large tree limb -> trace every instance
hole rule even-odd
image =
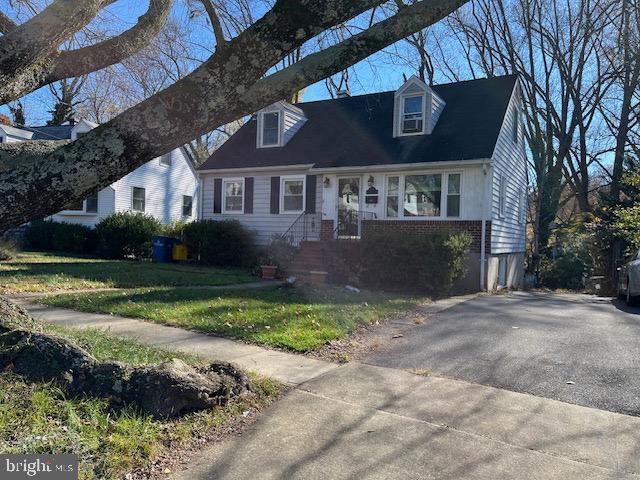
[[[283,98],[325,76],[338,72],[395,41],[438,21],[467,0],[427,0],[418,3],[342,43],[301,62],[301,69],[284,70],[279,77],[272,76],[259,83],[267,70],[281,58],[321,32],[381,3],[373,0],[306,0],[280,0],[263,18],[230,42],[190,75],[72,143],[57,149],[37,166],[25,165],[0,174],[0,231],[23,222],[55,213],[71,201],[81,199],[97,189],[105,187],[149,160],[186,143],[195,137],[250,113],[273,102],[276,96],[266,91],[267,82],[272,82],[272,87],[278,89],[277,98]],[[35,206],[31,200],[41,198]],[[47,191],[46,197],[39,194],[43,191]],[[279,82],[287,86],[279,89]],[[324,61],[329,67],[321,67]]]
[[[4,13],[0,12],[0,33],[4,34],[5,35],[17,28],[17,24],[6,15]]]

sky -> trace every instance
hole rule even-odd
[[[391,64],[385,54],[377,54],[355,66],[350,75],[350,90],[353,95],[396,89],[403,83],[403,74],[409,76],[414,73],[409,67],[403,68]],[[113,34],[131,27],[145,10],[148,2],[120,1],[109,7],[107,19],[102,25],[114,25]],[[50,117],[49,110],[53,108],[54,100],[47,86],[27,96],[25,100],[28,124],[35,125],[44,124]],[[198,21],[189,21],[188,17],[191,10],[187,4],[187,0],[179,0],[175,2],[173,15],[180,21],[190,26],[191,39],[194,44],[207,44],[212,41],[212,34],[204,24],[204,16]],[[302,101],[311,101],[330,98],[324,82],[320,82],[307,88],[304,92]],[[0,0],[0,7],[4,13],[14,11],[8,4],[10,0]],[[7,106],[2,106],[0,110],[4,115],[9,115],[9,110]],[[204,50],[200,53],[203,58],[207,55]]]

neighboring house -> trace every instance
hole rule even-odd
[[[521,114],[521,100],[517,76],[505,76],[429,87],[414,76],[396,91],[291,105],[281,101],[260,111],[199,168],[202,185],[202,219],[236,219],[255,232],[260,243],[267,243],[274,234],[286,235],[296,243],[343,238],[358,238],[373,229],[424,233],[444,230],[467,231],[474,237],[464,285],[469,288],[494,290],[497,286],[518,287],[522,283],[524,268],[527,186],[527,170]]]
[[[130,211],[146,213],[167,224],[173,221],[189,221],[197,219],[198,179],[191,157],[184,148],[180,148],[160,157],[148,162],[96,194],[63,211],[49,217],[55,221],[94,226],[106,217],[116,212]],[[0,124],[0,137],[2,142],[37,140],[75,140],[98,125],[83,119],[74,125],[43,126],[18,128]]]

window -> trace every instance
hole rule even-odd
[[[417,96],[412,96],[404,97],[403,102],[402,131],[403,134],[422,133],[424,124],[423,95],[419,95]]]
[[[514,115],[513,136],[513,142],[517,145],[519,141],[520,127],[520,112],[518,107],[514,107]]]
[[[282,178],[281,192],[281,212],[292,212],[296,213],[304,211],[304,203],[305,181],[304,177],[300,177],[296,178]]]
[[[398,217],[399,207],[399,188],[400,184],[398,175],[391,177],[387,177],[386,200],[386,215],[393,218]]]
[[[227,179],[223,181],[224,203],[223,211],[226,213],[242,213],[244,210],[244,179]]]
[[[132,190],[132,211],[144,212],[145,210],[146,196],[146,192],[145,188],[133,187]]]
[[[506,211],[506,197],[507,187],[506,178],[504,175],[500,175],[499,178],[499,216],[504,218]]]
[[[447,197],[447,217],[459,217],[461,208],[461,174],[448,174]]]
[[[167,153],[167,154],[161,156],[159,161],[160,165],[165,166],[171,166],[172,162],[172,157],[171,153]]]
[[[95,194],[88,197],[85,202],[85,208],[87,213],[97,213],[98,211],[98,194]]]
[[[182,215],[186,217],[190,217],[192,216],[193,204],[193,197],[191,196],[183,195]]]
[[[427,175],[409,175],[405,177],[404,210],[404,216],[425,216],[436,217],[441,215],[442,183],[442,175],[438,174],[429,174]]]
[[[262,146],[275,146],[279,145],[280,139],[280,116],[279,112],[262,113]]]

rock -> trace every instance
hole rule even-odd
[[[87,395],[109,399],[115,405],[133,404],[143,412],[157,418],[173,417],[226,404],[232,398],[250,389],[250,382],[243,372],[230,363],[215,363],[200,367],[193,367],[178,359],[152,366],[135,367],[113,362],[100,362],[83,349],[67,339],[30,329],[37,325],[25,312],[7,305],[5,301],[0,301],[0,369],[10,368],[13,373],[22,376],[31,381],[56,381],[71,395],[78,396]]]

